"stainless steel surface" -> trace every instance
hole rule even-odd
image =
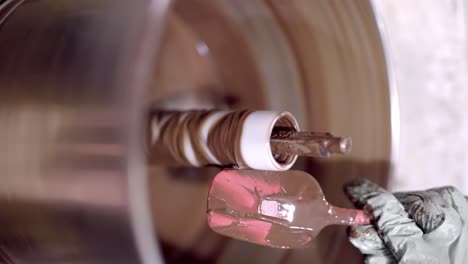
[[[155,75],[159,81],[152,93],[154,99],[175,97],[179,94],[202,92],[204,88],[209,87],[222,95],[237,98],[235,108],[288,110],[297,118],[302,131],[330,131],[335,134],[350,136],[353,141],[353,149],[350,155],[328,159],[299,159],[296,169],[304,170],[316,177],[330,202],[343,207],[352,207],[342,191],[343,184],[353,178],[366,177],[385,185],[388,179],[393,155],[395,123],[393,103],[396,97],[390,95],[389,71],[377,22],[370,1],[290,0],[246,0],[242,1],[220,0],[176,1],[170,15],[168,33],[163,44],[160,68]],[[165,246],[164,255],[168,261],[182,262],[194,257],[224,263],[344,263],[362,263],[361,254],[349,244],[345,227],[327,228],[305,249],[287,251],[257,246],[217,236],[206,228],[205,201],[211,179],[217,171],[184,170],[172,171],[164,167],[152,166],[150,170],[153,204],[159,237]],[[169,199],[171,203],[158,203]]]
[[[40,0],[22,2],[14,11],[2,14],[4,19],[0,27],[0,168],[0,263],[142,263],[155,263],[159,261],[145,189],[146,174],[140,139],[143,117],[145,84],[162,27],[162,14],[168,5],[166,0],[143,1]]]
[[[169,260],[187,259],[194,248],[203,256],[212,255],[221,263],[342,263],[342,258],[358,264],[360,255],[348,244],[344,229],[328,229],[307,249],[288,252],[257,247],[236,241],[226,241],[207,232],[205,219],[206,197],[211,172],[189,171],[172,172],[160,167],[150,168],[150,186],[153,190],[149,200],[146,185],[146,167],[143,161],[141,122],[146,101],[143,100],[148,71],[153,70],[153,90],[147,99],[160,99],[209,87],[239,100],[236,106],[292,111],[305,129],[349,135],[353,138],[353,153],[345,158],[301,163],[298,168],[314,173],[329,200],[341,206],[349,206],[341,191],[342,183],[354,177],[368,177],[386,183],[392,152],[391,114],[386,63],[372,7],[368,1],[349,2],[324,0],[256,1],[177,1],[172,16],[172,34],[168,34],[161,61],[154,70],[151,66],[151,53],[158,49],[157,41],[168,0],[114,1],[27,0],[0,25],[0,145],[3,149],[0,158],[0,260],[19,263],[158,263],[158,251],[153,230],[153,220],[162,241],[171,242],[165,256]],[[207,176],[196,183],[181,179],[207,172]]]

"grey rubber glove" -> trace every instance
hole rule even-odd
[[[373,225],[353,227],[349,229],[349,238],[352,244],[358,248],[365,256],[365,263],[439,263],[443,264],[450,263],[463,264],[468,262],[468,203],[464,196],[453,187],[447,187],[418,192],[400,193],[393,194],[367,180],[357,180],[345,186],[345,191],[356,207],[364,209],[369,215],[373,216]]]

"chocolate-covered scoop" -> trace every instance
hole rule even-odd
[[[291,248],[303,247],[307,244],[327,225],[361,225],[368,224],[370,220],[362,211],[335,207],[327,202],[317,181],[310,175],[301,171],[287,171],[283,172],[244,170],[223,170],[215,176],[210,189],[208,198],[207,219],[209,226],[217,233],[237,239],[270,247]]]

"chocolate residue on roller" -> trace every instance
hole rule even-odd
[[[241,167],[244,163],[240,154],[240,140],[243,124],[248,115],[254,111],[252,110],[244,110],[229,113],[220,119],[211,129],[208,135],[207,144],[213,155],[224,165],[231,165],[234,167]]]
[[[212,110],[186,111],[182,112],[174,111],[159,111],[155,110],[150,115],[150,122],[149,126],[150,140],[150,161],[171,165],[190,166],[196,166],[219,165],[225,167],[241,167],[244,163],[239,151],[240,145],[240,138],[244,122],[247,117],[254,110],[247,110],[226,112],[209,128],[208,135],[205,142],[202,136],[202,129],[209,118],[216,114],[220,114],[220,110]],[[193,157],[189,158],[186,149],[193,149]],[[209,151],[214,159],[210,158]]]

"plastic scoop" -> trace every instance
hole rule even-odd
[[[286,171],[282,172],[246,170],[223,170],[215,176],[211,185],[208,198],[207,220],[209,225],[215,232],[232,238],[270,247],[291,248],[303,247],[307,244],[327,225],[362,225],[369,224],[370,220],[361,210],[347,209],[332,206],[327,202],[317,181],[310,175],[301,171]]]

